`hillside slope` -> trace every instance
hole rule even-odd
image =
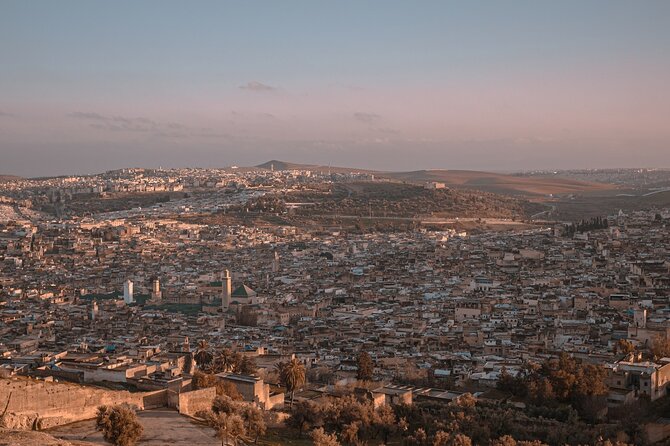
[[[286,170],[310,170],[316,172],[347,173],[368,173],[373,174],[377,177],[421,185],[432,181],[445,183],[448,187],[455,188],[468,189],[507,195],[538,196],[545,196],[551,194],[568,194],[615,189],[614,185],[581,181],[553,176],[523,176],[479,171],[434,169],[400,172],[383,172],[372,170],[349,167],[338,167],[295,163],[277,160],[272,160],[254,167],[263,169]]]
[[[407,172],[388,172],[380,175],[394,179],[414,183],[423,183],[431,181],[442,182],[453,188],[473,189],[500,194],[525,195],[541,195],[575,193],[588,191],[612,189],[614,186],[598,183],[591,183],[568,179],[553,177],[524,177],[512,175],[477,171],[457,170],[420,170]]]

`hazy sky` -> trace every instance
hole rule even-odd
[[[460,168],[490,170],[623,166],[670,167],[670,0],[501,1],[341,0],[196,1],[144,0],[0,0],[0,172],[31,176],[70,173],[88,173],[129,166],[202,166],[253,165],[273,158],[301,162],[400,170],[427,168]]]

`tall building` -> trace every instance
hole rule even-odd
[[[225,312],[229,308],[231,299],[232,289],[232,281],[231,276],[229,270],[225,269],[222,279],[222,310]]]
[[[134,302],[133,293],[133,282],[129,279],[127,279],[124,283],[124,301],[127,305]]]

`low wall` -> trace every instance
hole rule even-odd
[[[183,392],[178,395],[178,407],[179,413],[191,416],[195,415],[198,412],[204,410],[211,410],[213,402],[216,396],[216,387],[210,387],[188,392]]]
[[[168,404],[166,390],[133,393],[126,391],[115,391],[67,383],[44,382],[23,378],[14,378],[10,379],[0,379],[0,428],[39,430],[95,417],[98,407],[102,405],[128,404],[142,410],[146,408],[162,407]]]

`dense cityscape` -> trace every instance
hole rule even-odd
[[[477,0],[281,0],[0,0],[0,446],[670,446],[670,0]]]
[[[617,212],[577,222],[529,218],[522,210],[533,209],[525,198],[508,198],[487,192],[451,188],[442,183],[407,184],[384,174],[303,167],[291,169],[277,161],[255,168],[146,170],[128,169],[97,175],[6,181],[0,185],[2,195],[0,237],[0,356],[2,423],[7,428],[45,429],[57,436],[78,435],[58,427],[92,417],[103,403],[125,403],[144,410],[164,408],[207,421],[207,414],[246,414],[244,429],[220,431],[239,439],[268,435],[293,437],[292,430],[317,429],[318,443],[403,442],[407,444],[509,444],[531,440],[551,444],[594,444],[598,441],[651,443],[664,439],[670,364],[668,293],[670,286],[670,208]],[[408,195],[438,202],[470,195],[485,198],[486,209],[479,218],[438,217],[432,212],[410,218],[398,206]],[[380,187],[388,198],[351,216],[360,190],[372,195]],[[290,366],[298,369],[298,381],[285,376]],[[255,416],[262,420],[262,429],[252,436]],[[517,208],[512,219],[498,203]],[[261,412],[250,416],[246,404]]]

